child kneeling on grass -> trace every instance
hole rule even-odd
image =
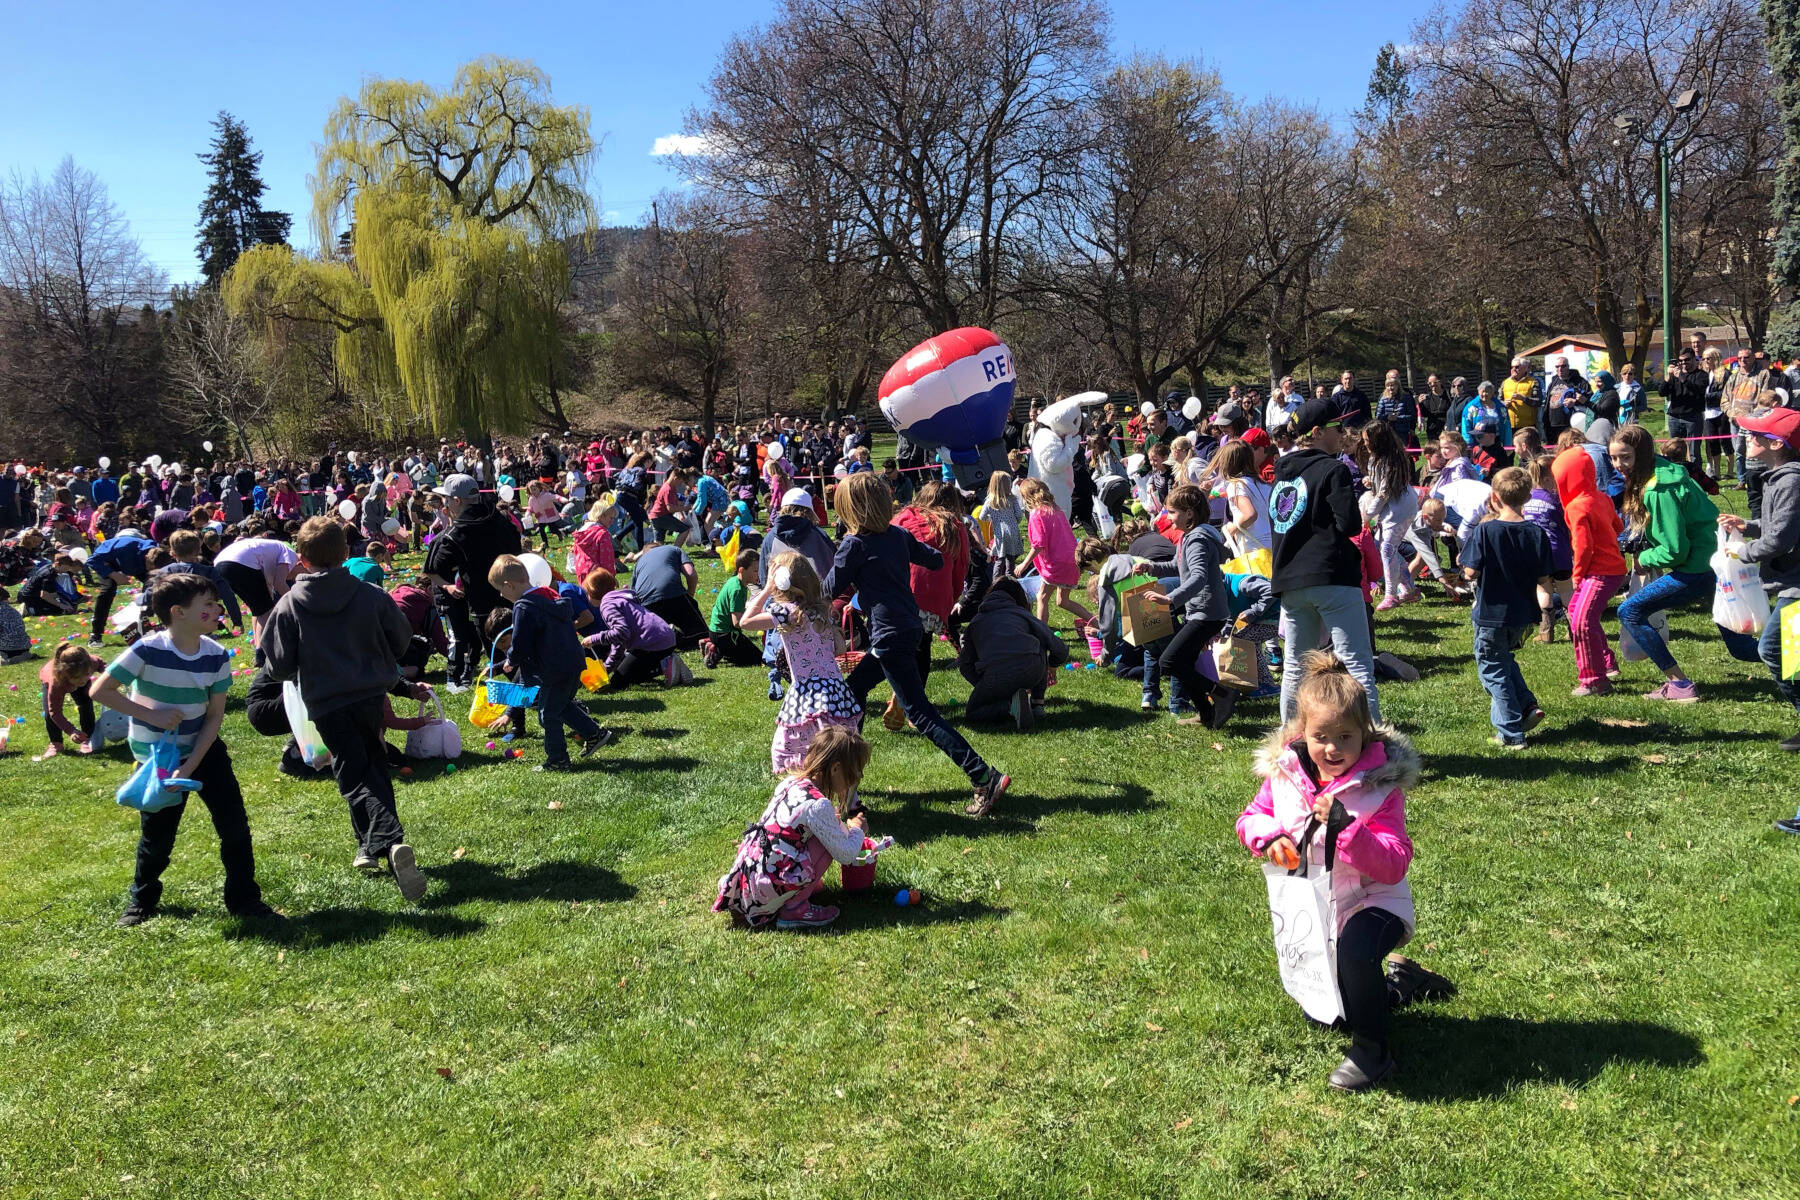
[[[1515,655],[1540,620],[1539,591],[1552,588],[1553,558],[1549,539],[1539,526],[1527,520],[1522,510],[1532,493],[1531,479],[1522,468],[1507,466],[1494,475],[1492,494],[1493,515],[1476,526],[1468,537],[1459,561],[1477,588],[1471,618],[1474,629],[1474,655],[1480,677],[1491,698],[1491,719],[1496,732],[1493,741],[1511,751],[1525,748],[1525,735],[1544,719],[1544,712],[1520,672]]]
[[[93,700],[130,718],[128,741],[138,763],[152,761],[154,745],[166,734],[174,734],[182,757],[174,776],[194,780],[220,839],[220,856],[224,871],[224,901],[229,912],[240,917],[280,919],[262,899],[255,877],[252,843],[243,796],[224,742],[219,737],[232,676],[228,651],[205,635],[216,628],[222,609],[212,582],[192,574],[162,577],[149,591],[148,604],[165,629],[145,636],[122,652],[90,687]],[[117,923],[122,927],[137,926],[156,914],[162,892],[161,875],[168,866],[186,799],[156,811],[140,813],[140,838],[128,904]]]
[[[1338,1090],[1362,1091],[1382,1081],[1395,1065],[1389,1046],[1389,1012],[1416,999],[1448,998],[1457,990],[1450,981],[1392,952],[1413,936],[1416,913],[1405,877],[1414,851],[1406,829],[1404,789],[1417,784],[1421,763],[1409,740],[1394,729],[1372,723],[1365,690],[1330,652],[1315,650],[1304,655],[1293,720],[1266,740],[1255,761],[1263,786],[1235,824],[1244,847],[1287,870],[1297,868],[1309,825],[1317,821],[1324,832],[1308,844],[1308,870],[1324,870],[1329,843],[1336,857],[1331,876],[1336,935],[1336,973],[1352,1048],[1328,1080]]]
[[[525,564],[513,555],[500,555],[489,568],[488,582],[512,606],[512,635],[504,666],[515,669],[522,685],[538,688],[537,702],[546,758],[539,771],[568,771],[571,767],[564,727],[573,728],[581,745],[580,755],[586,759],[611,740],[611,734],[599,727],[576,699],[586,658],[574,627],[570,603],[550,587],[532,588]]]
[[[1020,731],[1029,730],[1042,711],[1048,671],[1068,661],[1070,655],[1063,641],[1031,613],[1022,587],[1012,578],[998,580],[983,600],[963,636],[956,665],[972,688],[965,710],[965,718],[972,723],[1013,720]]]
[[[870,759],[870,746],[854,731],[834,726],[817,731],[800,766],[780,782],[760,819],[747,828],[740,841],[732,868],[720,880],[713,911],[728,911],[752,928],[766,928],[772,921],[780,930],[828,926],[839,914],[837,907],[813,905],[810,901],[831,862],[852,863],[859,857],[869,828],[855,791]]]
[[[740,551],[736,560],[734,572],[721,587],[709,617],[709,636],[701,642],[704,663],[710,669],[718,666],[721,660],[733,666],[757,666],[763,663],[763,650],[743,632],[741,622],[759,574],[759,556],[757,551]]]

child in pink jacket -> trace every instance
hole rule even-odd
[[[1271,736],[1256,759],[1265,783],[1235,825],[1240,841],[1255,854],[1291,871],[1299,865],[1302,845],[1312,869],[1325,870],[1327,842],[1335,842],[1335,864],[1331,870],[1337,937],[1337,977],[1352,1046],[1328,1082],[1341,1091],[1361,1091],[1381,1081],[1395,1065],[1388,1046],[1388,1011],[1418,998],[1443,998],[1456,992],[1451,982],[1398,955],[1383,968],[1390,953],[1413,936],[1415,907],[1405,878],[1414,850],[1406,831],[1404,789],[1419,780],[1420,760],[1405,735],[1372,723],[1365,691],[1330,652],[1316,650],[1305,655],[1294,720]]]

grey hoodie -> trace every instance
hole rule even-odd
[[[297,680],[308,712],[313,718],[386,693],[398,680],[397,657],[410,646],[411,628],[395,603],[382,589],[359,580],[340,567],[302,575],[272,610],[260,645],[265,667],[274,679]]]
[[[1178,574],[1179,584],[1167,592],[1171,609],[1183,606],[1183,614],[1187,620],[1229,621],[1230,617],[1229,597],[1221,569],[1225,556],[1225,547],[1220,530],[1209,524],[1200,524],[1184,533],[1178,546],[1175,563],[1159,565],[1155,572],[1161,575]]]
[[[1760,563],[1760,573],[1765,590],[1785,598],[1800,598],[1800,462],[1786,462],[1772,469],[1765,477],[1761,521],[1749,525],[1746,530],[1747,543],[1742,556],[1744,563]]]

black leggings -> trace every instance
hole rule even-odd
[[[1388,1044],[1391,998],[1384,970],[1384,961],[1405,936],[1405,923],[1398,915],[1378,907],[1370,907],[1355,913],[1348,921],[1338,939],[1337,972],[1347,1025],[1356,1041],[1385,1050]]]
[[[95,714],[92,701],[85,689],[79,689],[69,694],[76,706],[79,720],[78,726],[83,735],[91,735],[95,727]],[[52,714],[49,709],[48,693],[46,688],[43,714],[46,731],[51,744],[60,747],[64,740],[64,731],[52,719]]]
[[[1226,622],[1215,620],[1188,620],[1172,637],[1158,659],[1160,673],[1179,682],[1188,700],[1204,715],[1210,715],[1214,685],[1195,665],[1198,657],[1225,627]]]

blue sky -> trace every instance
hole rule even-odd
[[[8,42],[8,109],[0,143],[0,171],[49,172],[66,153],[101,177],[154,261],[177,283],[197,276],[192,232],[205,172],[194,156],[206,148],[211,118],[223,107],[245,121],[264,160],[268,206],[296,213],[295,241],[306,241],[307,181],[323,120],[333,103],[369,76],[399,76],[447,85],[458,63],[487,52],[532,59],[549,74],[557,101],[586,105],[602,147],[592,178],[608,223],[635,223],[657,191],[677,185],[667,159],[651,154],[657,137],[677,133],[730,33],[768,19],[772,0],[475,4],[459,0],[335,6],[174,4],[0,0],[0,23]],[[1384,41],[1403,42],[1427,0],[1378,0],[1359,6],[1287,1],[1204,5],[1175,0],[1112,0],[1114,48],[1204,59],[1219,69],[1229,89],[1251,99],[1278,93],[1338,116],[1359,105],[1375,52]]]

